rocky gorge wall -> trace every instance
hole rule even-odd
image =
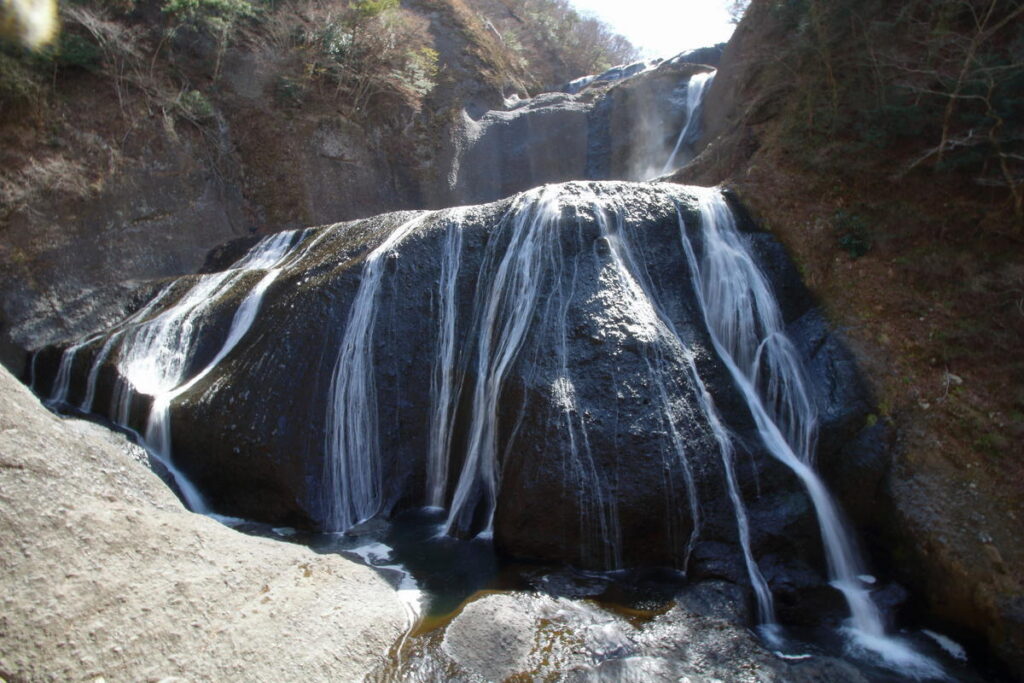
[[[58,134],[48,139],[31,117],[6,122],[12,165],[2,214],[4,237],[0,244],[0,347],[7,366],[22,373],[26,350],[95,331],[124,316],[147,292],[135,292],[140,283],[197,271],[211,248],[233,238],[357,218],[399,209],[432,208],[492,201],[544,183],[580,179],[636,179],[649,177],[650,160],[665,157],[686,118],[684,93],[688,76],[703,69],[682,58],[619,82],[610,76],[578,94],[550,94],[506,108],[501,89],[479,78],[481,65],[466,34],[447,14],[435,10],[426,16],[447,77],[420,113],[404,112],[394,120],[366,118],[343,111],[324,94],[308,93],[299,105],[281,97],[281,85],[295,67],[293,54],[273,44],[227,48],[216,74],[216,107],[201,121],[165,112],[159,116],[145,99],[131,99],[123,106],[109,95],[110,84],[88,73],[67,81],[60,95]],[[212,80],[207,54],[213,47],[199,41],[185,66]]]
[[[25,368],[25,350],[99,330],[134,309],[154,291],[150,279],[176,276],[198,270],[210,247],[232,237],[369,215],[396,208],[441,207],[457,196],[473,202],[494,199],[489,193],[556,178],[550,167],[577,174],[582,160],[599,157],[575,125],[593,120],[597,96],[543,98],[522,108],[571,127],[574,155],[550,160],[529,147],[517,148],[504,137],[504,128],[529,128],[532,118],[502,109],[502,92],[492,86],[475,92],[471,107],[438,118],[419,143],[394,147],[371,130],[341,119],[328,107],[284,115],[265,107],[276,91],[277,55],[228,51],[223,85],[240,104],[214,132],[226,153],[211,163],[204,135],[179,122],[174,135],[163,132],[159,119],[122,160],[92,139],[74,140],[100,158],[117,160],[115,176],[70,198],[57,175],[50,192],[34,199],[31,211],[19,209],[6,222],[2,256],[4,362],[17,369]],[[1020,498],[1011,485],[1016,479],[990,472],[969,441],[946,458],[941,428],[917,429],[933,419],[915,400],[908,407],[875,416],[876,444],[853,443],[848,453],[872,454],[890,424],[898,429],[902,454],[876,505],[863,491],[878,489],[848,471],[845,459],[823,463],[855,518],[872,522],[872,548],[896,548],[876,555],[890,560],[909,585],[925,576],[930,611],[968,635],[983,631],[1003,659],[1015,662],[1020,651],[1020,547],[1007,520],[1020,519]],[[878,305],[887,308],[893,300],[882,297],[864,309],[842,292],[863,289],[859,277],[885,278],[891,263],[839,263],[834,245],[821,249],[818,226],[836,206],[793,215],[791,207],[804,205],[810,180],[791,171],[777,154],[755,155],[775,139],[772,124],[787,96],[778,82],[757,82],[752,53],[744,54],[743,41],[764,28],[748,22],[730,47],[707,103],[713,150],[685,176],[701,183],[735,180],[743,198],[796,255],[833,317],[844,319],[858,341],[857,352],[878,379],[912,352],[896,349],[891,339],[928,339],[935,329],[895,335],[889,326],[870,321]],[[515,172],[499,178],[460,141],[475,136],[484,147],[506,158]],[[110,94],[81,93],[81,117],[110,120],[118,117]],[[782,191],[777,179],[800,179],[800,190]],[[443,158],[459,159],[470,172],[432,161]],[[919,379],[937,384],[932,394],[942,395],[941,377]],[[24,144],[42,148],[40,133]],[[902,309],[913,310],[914,303],[896,302]],[[981,381],[971,391],[987,394]],[[887,350],[879,361],[876,345]]]
[[[809,26],[807,15],[755,2],[725,50],[719,71],[705,101],[705,136],[700,157],[675,177],[682,182],[727,183],[786,246],[832,319],[843,327],[880,405],[877,421],[892,428],[896,457],[866,529],[878,560],[889,563],[907,584],[921,584],[924,611],[963,638],[1008,664],[1017,680],[1024,674],[1024,545],[1017,530],[1024,515],[1018,443],[1022,432],[1018,352],[1022,318],[998,293],[1015,282],[1020,269],[1019,216],[1014,216],[1003,191],[991,192],[955,167],[908,169],[907,151],[932,142],[927,133],[937,122],[917,106],[907,137],[898,137],[899,113],[858,109],[881,92],[894,99],[913,90],[895,65],[864,75],[898,52],[914,62],[920,74],[936,73],[934,54],[918,50],[909,40],[915,25],[893,21],[890,5],[838,3],[817,17],[817,28],[792,41],[798,26]],[[808,40],[829,39],[829,62],[804,51]],[[828,129],[834,101],[850,121],[838,130]],[[855,489],[843,498],[848,507],[864,504]],[[1020,24],[1011,22],[1002,38],[1019,34]],[[956,22],[945,36],[954,39],[964,27]]]

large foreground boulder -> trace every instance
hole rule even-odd
[[[335,555],[318,555],[303,547],[244,535],[184,509],[172,493],[136,456],[141,452],[122,437],[85,422],[59,419],[48,411],[5,370],[0,370],[0,567],[0,677],[9,680],[158,680],[173,677],[195,680],[353,680],[376,665],[405,626],[404,610],[386,580],[370,569]]]

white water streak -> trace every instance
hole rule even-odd
[[[295,232],[285,232],[276,234],[260,242],[230,269],[222,273],[204,276],[163,319],[143,336],[144,346],[132,347],[130,355],[147,374],[143,375],[150,388],[156,388],[144,436],[146,446],[173,474],[186,502],[194,512],[210,512],[202,494],[173,464],[170,410],[171,402],[211,372],[247,333],[254,321],[265,290],[281,271],[277,266],[288,256]],[[228,292],[247,274],[256,270],[267,270],[264,276],[247,295],[235,313],[227,337],[213,359],[198,373],[186,379],[187,362],[195,347],[198,320],[212,303]]]
[[[676,163],[676,158],[685,145],[691,145],[696,140],[693,140],[699,129],[703,100],[707,90],[713,81],[716,71],[695,74],[690,78],[687,88],[687,120],[678,137],[675,145],[661,172],[663,176],[681,165]],[[689,160],[684,158],[683,163]]]
[[[466,211],[457,208],[450,216],[438,284],[438,292],[440,310],[437,348],[431,380],[431,415],[427,469],[427,504],[434,507],[443,507],[446,495],[454,414],[456,344],[457,286],[462,245],[462,220]]]
[[[327,408],[327,450],[324,469],[324,486],[325,522],[329,530],[343,531],[375,515],[380,507],[382,490],[374,367],[373,340],[378,308],[376,303],[385,268],[385,259],[404,238],[424,222],[430,213],[419,215],[394,229],[384,242],[368,254],[364,263],[359,286],[351,307],[333,371]]]
[[[774,624],[776,619],[771,591],[758,566],[752,552],[749,524],[745,505],[742,498],[735,472],[734,458],[735,452],[731,436],[722,421],[711,395],[699,374],[692,353],[688,357],[689,366],[703,409],[719,447],[719,451],[725,473],[730,499],[734,512],[745,564],[757,600],[759,621],[763,624]]]
[[[621,566],[621,532],[616,502],[608,494],[608,487],[602,483],[592,451],[582,409],[578,402],[575,387],[569,367],[569,311],[576,294],[578,275],[578,255],[573,260],[572,274],[566,294],[563,270],[566,259],[561,247],[561,242],[556,240],[548,254],[549,265],[559,292],[549,294],[547,311],[550,316],[552,304],[557,304],[555,319],[545,327],[555,332],[555,349],[559,364],[559,373],[552,387],[559,419],[568,438],[568,471],[574,479],[573,489],[585,492],[580,498],[580,556],[588,560],[599,557],[593,545],[598,546],[603,569],[615,569]],[[594,211],[600,211],[595,202]]]
[[[91,412],[94,401],[99,372],[114,348],[115,344],[132,324],[143,320],[159,306],[173,288],[169,286],[163,289],[146,304],[141,308],[115,327],[113,331],[107,331],[108,336],[98,354],[95,356],[87,378],[86,395],[80,407],[83,412]],[[119,376],[117,382],[123,382]],[[123,421],[127,423],[127,418]]]
[[[612,202],[613,221],[601,206],[595,205],[595,213],[602,238],[607,243],[613,266],[622,288],[630,301],[630,308],[646,328],[665,330],[665,341],[675,347],[676,355],[680,357],[688,355],[671,321],[658,304],[652,288],[644,275],[645,271],[631,246],[625,224],[625,208],[616,202]],[[682,567],[686,570],[700,533],[702,521],[702,511],[691,464],[682,437],[676,427],[679,416],[669,395],[666,382],[671,380],[671,373],[665,368],[663,357],[659,353],[656,358],[647,360],[650,375],[657,392],[662,419],[668,433],[675,456],[683,470],[692,525],[691,531],[685,548]]]
[[[110,334],[94,359],[87,378],[86,394],[81,405],[81,410],[87,413],[91,411],[94,401],[99,372],[102,366],[106,361],[121,335],[120,331]]]
[[[483,499],[485,519],[484,537],[492,534],[498,484],[497,455],[498,404],[503,383],[524,341],[536,306],[543,273],[542,262],[545,243],[556,231],[559,208],[557,187],[546,187],[519,195],[503,221],[512,230],[512,235],[490,284],[477,328],[479,336],[472,416],[465,462],[454,494],[444,534],[469,528],[479,502]]]
[[[129,430],[130,414],[133,397],[137,392],[151,396],[152,404],[141,441],[148,451],[168,469],[189,508],[198,512],[207,512],[208,508],[200,492],[174,464],[171,452],[170,406],[172,401],[206,375],[237,345],[252,325],[266,289],[279,273],[293,241],[302,242],[305,233],[295,240],[296,232],[282,232],[262,240],[231,268],[220,273],[201,275],[176,303],[150,319],[145,319],[177,288],[173,284],[165,288],[146,305],[112,331],[95,357],[87,379],[86,395],[81,407],[84,411],[92,410],[99,371],[119,342],[118,374],[112,398],[112,421]],[[232,289],[249,273],[257,270],[268,271],[244,299],[234,316],[227,337],[215,357],[197,374],[188,379],[185,374],[196,344],[199,322],[213,304]]]
[[[65,348],[62,354],[57,374],[52,387],[51,396],[47,403],[53,406],[57,406],[67,403],[74,360],[79,350],[100,338],[101,335],[97,335]]]
[[[679,214],[680,233],[696,292],[715,348],[742,393],[753,416],[761,438],[771,454],[793,471],[805,486],[816,511],[833,585],[843,593],[852,615],[853,644],[881,655],[884,660],[906,672],[934,670],[935,665],[898,639],[886,635],[879,611],[858,576],[864,573],[852,540],[847,533],[834,502],[810,463],[816,416],[810,401],[800,360],[785,334],[781,314],[766,281],[741,241],[731,212],[719,190],[709,188],[698,193],[703,251],[699,261]],[[779,375],[759,390],[758,381],[766,366],[771,376]]]

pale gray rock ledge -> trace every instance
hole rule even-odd
[[[0,367],[0,579],[0,680],[159,680],[173,677],[189,680],[357,680],[380,662],[405,627],[405,613],[392,587],[373,570],[336,555],[320,555],[299,546],[244,535],[202,516],[188,512],[160,479],[143,464],[127,440],[94,424],[56,417],[6,371]]]

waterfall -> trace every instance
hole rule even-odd
[[[450,213],[437,291],[440,309],[438,324],[438,339],[431,382],[431,401],[432,407],[427,465],[427,500],[429,506],[441,508],[444,504],[448,474],[448,465],[451,445],[453,397],[455,390],[456,330],[457,282],[462,245],[462,220],[465,214],[465,210],[457,209]]]
[[[87,414],[92,411],[99,374],[101,369],[109,357],[118,341],[122,338],[126,330],[133,324],[146,319],[167,297],[174,288],[170,286],[164,288],[140,309],[106,333],[108,336],[100,350],[94,358],[87,377],[86,394],[79,408]],[[128,408],[127,401],[130,397],[130,392],[122,391],[118,403],[125,403],[124,408],[116,411],[118,415],[124,414],[124,418],[118,422],[123,426],[127,426],[128,419],[127,412]],[[122,384],[119,377],[118,384]]]
[[[610,245],[617,271],[627,285],[626,290],[639,302],[650,310],[648,316],[658,320],[671,332],[671,339],[678,344],[697,391],[698,402],[717,442],[732,506],[736,519],[740,543],[749,577],[756,596],[761,621],[767,623],[774,622],[774,608],[770,590],[753,557],[750,542],[749,523],[736,478],[733,461],[734,450],[731,438],[697,369],[692,352],[684,349],[682,340],[671,321],[656,305],[649,286],[641,286],[639,279],[631,274],[642,272],[628,244],[616,237],[625,234],[622,209],[616,212],[616,229],[614,234],[608,221],[599,219],[604,237]],[[699,535],[700,511],[691,470],[671,415],[663,378],[665,373],[652,372],[662,400],[662,410],[666,415],[678,459],[684,467],[694,528],[688,543],[684,561],[684,568]]]
[[[570,543],[589,565],[619,569],[647,536],[665,538],[685,573],[707,542],[739,547],[766,639],[771,639],[776,620],[772,594],[752,550],[752,522],[743,499],[735,436],[697,366],[705,345],[746,406],[767,452],[796,475],[786,487],[802,486],[814,507],[831,580],[850,606],[849,640],[907,668],[926,666],[908,646],[886,634],[852,539],[842,524],[841,513],[814,468],[818,420],[809,379],[772,292],[718,189],[675,190],[669,185],[570,184],[533,189],[479,214],[488,220],[466,222],[467,208],[404,215],[364,256],[344,329],[324,337],[337,340],[324,412],[325,436],[308,457],[324,454],[321,487],[309,502],[314,516],[321,503],[327,529],[342,532],[382,512],[390,462],[381,437],[394,407],[379,404],[376,350],[387,326],[377,324],[386,286],[393,286],[399,303],[417,297],[400,277],[416,270],[415,284],[428,281],[435,316],[392,328],[425,336],[422,353],[431,355],[402,387],[402,429],[423,439],[400,453],[413,460],[397,473],[415,483],[416,491],[401,490],[402,500],[447,509],[444,534],[493,536],[502,482],[564,494],[571,505],[559,505],[557,516],[568,532],[551,543],[554,558]],[[224,272],[180,278],[116,328],[65,348],[54,380],[51,400],[65,402],[83,347],[92,352],[81,409],[91,411],[104,369],[118,369],[110,413],[122,427],[141,422],[130,414],[136,393],[153,397],[139,437],[152,455],[166,465],[191,509],[206,511],[206,501],[173,462],[171,411],[174,401],[217,375],[216,370],[251,332],[268,292],[281,273],[300,264],[332,230],[281,234],[266,238]],[[392,258],[415,241],[417,251],[435,244],[435,257],[391,269]],[[695,196],[701,222],[687,230],[681,205]],[[299,291],[287,303],[325,319],[322,299],[304,310]],[[217,345],[198,343],[210,321],[217,321]],[[500,530],[519,514],[502,500]],[[636,489],[645,505],[620,503]],[[396,306],[396,317],[421,309]],[[524,458],[551,456],[552,462],[533,463]],[[273,381],[290,382],[290,367]]]
[[[82,349],[98,339],[101,335],[89,337],[85,340],[69,346],[62,353],[57,374],[47,403],[54,406],[58,406],[66,403],[70,389],[71,373],[76,355]]]
[[[675,163],[676,158],[683,147],[693,143],[695,138],[699,133],[701,113],[701,108],[706,91],[713,81],[716,71],[695,74],[691,77],[687,86],[687,120],[678,137],[675,145],[661,172],[664,175],[674,170],[679,164]]]
[[[57,374],[54,381],[49,402],[55,405],[60,404],[65,402],[69,391],[71,370],[74,358],[77,352],[85,343],[80,343],[67,347],[62,353]]]
[[[734,458],[735,452],[732,439],[720,417],[711,395],[699,374],[692,353],[688,357],[690,371],[695,383],[703,410],[708,419],[718,446],[731,503],[736,520],[741,549],[747,571],[757,602],[759,622],[764,625],[773,625],[776,620],[773,600],[770,589],[757,564],[752,552],[750,535],[749,522],[735,472]]]
[[[616,501],[608,494],[608,487],[598,471],[584,419],[584,410],[580,405],[569,361],[569,312],[576,295],[579,273],[578,264],[584,239],[579,229],[582,222],[580,212],[588,202],[595,215],[604,215],[595,196],[585,193],[575,204],[577,226],[576,237],[577,257],[572,259],[572,271],[567,283],[563,270],[567,259],[560,240],[553,241],[547,255],[553,283],[557,290],[548,294],[544,317],[545,329],[552,334],[558,374],[551,386],[557,419],[564,433],[568,456],[565,477],[571,479],[570,488],[588,491],[580,500],[579,526],[581,542],[580,557],[600,560],[602,568],[615,569],[622,566],[621,547],[622,540]]]
[[[851,613],[850,631],[859,647],[872,650],[894,665],[925,669],[936,666],[902,642],[886,635],[881,616],[860,576],[865,573],[853,541],[842,522],[838,508],[811,464],[817,417],[811,401],[801,361],[785,332],[781,312],[768,284],[743,243],[730,208],[718,189],[693,188],[698,194],[702,249],[699,259],[679,214],[680,233],[695,289],[716,351],[743,395],[763,441],[771,455],[787,466],[802,482],[814,506],[827,559],[832,585],[843,593]]]
[[[376,303],[385,269],[385,259],[404,238],[423,223],[430,213],[424,213],[412,218],[393,230],[389,236],[366,256],[357,293],[349,311],[348,319],[332,374],[326,413],[327,437],[323,484],[326,526],[331,530],[343,531],[375,515],[381,504],[381,477],[373,346],[377,309]]]
[[[95,358],[91,367],[87,378],[86,391],[85,397],[81,404],[81,410],[87,413],[91,412],[95,397],[96,387],[98,380],[100,370],[112,351],[117,341],[121,336],[121,332],[114,332],[108,336],[101,349]]]
[[[122,348],[122,362],[118,365],[132,390],[139,390],[154,397],[144,432],[144,442],[148,450],[172,473],[185,501],[192,511],[206,513],[210,512],[202,494],[173,463],[170,411],[171,402],[208,374],[235,347],[251,326],[265,290],[280,272],[279,265],[288,254],[296,233],[292,231],[275,234],[262,240],[231,268],[221,273],[201,276],[196,284],[173,306],[152,320],[140,326]],[[267,270],[266,274],[248,294],[234,315],[227,337],[215,357],[198,373],[187,379],[186,373],[197,339],[197,324],[210,305],[237,285],[246,274],[258,270]]]
[[[700,192],[702,257],[699,261],[681,221],[681,233],[694,284],[715,349],[741,391],[754,418],[760,435],[771,454],[790,468],[802,481],[815,507],[833,581],[847,598],[857,628],[876,635],[883,632],[880,616],[858,576],[865,574],[831,497],[809,463],[810,452],[796,450],[810,442],[807,433],[815,428],[816,416],[808,397],[802,367],[785,334],[780,311],[768,285],[740,238],[728,205],[717,189]],[[771,381],[772,389],[787,388],[789,393],[759,391],[760,367],[767,357],[772,370],[785,379]],[[795,444],[785,437],[787,433],[800,435]]]
[[[537,302],[543,270],[544,244],[555,232],[560,211],[557,187],[546,187],[519,195],[502,221],[502,228],[512,231],[510,240],[488,285],[478,285],[478,292],[487,291],[474,328],[478,333],[476,371],[468,445],[465,460],[451,504],[444,530],[445,534],[468,530],[479,505],[484,505],[485,528],[480,534],[488,538],[492,533],[498,483],[497,458],[498,405],[503,382],[525,339]],[[495,255],[489,246],[489,256],[493,259]]]
[[[445,526],[445,534],[467,532],[475,520],[483,519],[482,537],[491,536],[500,478],[498,432],[498,414],[503,382],[529,339],[542,354],[551,353],[556,361],[550,386],[555,421],[563,435],[559,447],[565,456],[563,474],[569,488],[588,492],[579,501],[580,556],[599,561],[606,569],[621,566],[621,534],[615,507],[597,470],[569,364],[568,315],[575,296],[579,254],[567,256],[562,247],[563,207],[579,209],[586,203],[568,197],[556,186],[520,194],[503,217],[496,235],[510,234],[507,246],[495,236],[489,245],[479,274],[473,324],[476,365],[468,446]],[[577,248],[584,253],[582,237],[577,231]],[[514,441],[517,425],[508,440],[508,448]]]
[[[592,209],[610,256],[604,277],[613,277],[629,300],[632,313],[686,362],[697,389],[697,397],[719,449],[747,567],[764,622],[775,620],[770,593],[751,553],[748,522],[733,468],[733,447],[730,438],[697,372],[691,352],[687,351],[667,315],[661,311],[624,225],[624,207],[588,193],[573,201],[548,189],[521,194],[502,222],[513,234],[489,282],[482,271],[478,291],[487,292],[478,303],[476,376],[469,446],[449,512],[445,533],[467,529],[482,503],[487,516],[483,536],[493,532],[493,514],[499,483],[497,459],[497,406],[502,383],[528,332],[539,299],[548,301],[555,315],[544,315],[545,331],[553,336],[554,352],[561,368],[553,388],[562,416],[572,476],[592,492],[593,501],[581,513],[581,525],[592,519],[611,554],[604,558],[605,566],[618,566],[618,524],[613,501],[607,501],[591,454],[586,429],[580,418],[567,358],[566,319],[575,277],[563,278],[561,247],[554,239],[562,203]],[[438,293],[441,304],[439,338],[432,382],[432,404],[429,503],[435,506],[443,504],[443,472],[450,443],[454,320],[454,283],[460,242],[453,227],[449,227],[442,259]],[[667,387],[675,382],[664,362],[662,351],[647,359],[648,370],[670,446],[685,478],[687,501],[693,525],[683,553],[685,567],[700,535],[702,515],[699,498],[684,441],[676,426],[682,418]],[[541,287],[545,269],[554,273],[555,291]]]
[[[200,276],[175,304],[150,320],[138,325],[126,336],[118,363],[120,373],[135,391],[154,396],[170,394],[186,380],[185,374],[195,346],[197,326],[212,304],[232,289],[251,271],[271,269],[285,256],[295,233],[287,232],[273,235],[263,240],[236,264],[222,272]]]
[[[120,426],[130,430],[130,412],[133,395],[140,393],[154,397],[140,440],[150,453],[168,469],[189,508],[198,512],[209,511],[201,493],[174,464],[171,451],[170,403],[211,372],[243,338],[254,321],[266,290],[282,270],[294,244],[302,243],[306,234],[292,231],[275,234],[262,240],[230,268],[220,273],[199,276],[174,304],[154,316],[154,312],[180,289],[175,282],[164,288],[143,307],[106,333],[104,343],[93,358],[87,378],[85,395],[79,407],[85,413],[93,409],[99,373],[115,349],[119,349],[117,364],[118,373],[112,398],[111,419]],[[263,270],[265,274],[246,295],[235,313],[226,338],[212,360],[191,377],[185,376],[201,330],[200,321],[214,302],[237,286],[249,273]],[[72,365],[76,352],[105,336],[97,335],[69,347],[63,352],[50,403],[66,405]]]
[[[636,256],[625,223],[625,208],[615,201],[612,206],[612,218],[595,202],[595,211],[602,238],[608,247],[612,271],[626,294],[634,317],[643,322],[652,340],[658,335],[664,343],[673,347],[679,356],[686,357],[687,353],[668,316],[662,311],[644,274],[643,266]],[[669,395],[667,385],[673,381],[670,371],[664,367],[663,354],[657,353],[654,358],[647,358],[648,372],[657,391],[659,413],[671,442],[673,454],[683,471],[692,526],[684,551],[682,565],[685,572],[701,530],[701,508],[692,468],[682,439],[676,425],[681,419]]]

